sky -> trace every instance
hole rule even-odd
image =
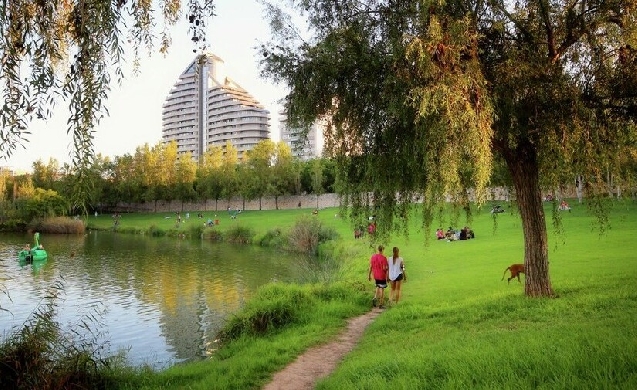
[[[136,148],[147,143],[152,146],[160,142],[162,123],[161,117],[162,105],[174,83],[195,57],[194,46],[188,35],[188,25],[183,15],[182,21],[170,29],[173,41],[167,56],[157,53],[142,60],[139,75],[133,75],[130,69],[125,70],[125,78],[119,86],[114,82],[106,104],[110,115],[104,118],[94,130],[94,152],[111,157],[133,154]],[[270,30],[261,5],[255,0],[215,0],[216,16],[207,21],[207,36],[208,50],[224,60],[226,74],[245,89],[271,112],[271,139],[279,141],[278,114],[281,108],[279,101],[285,96],[286,90],[259,76],[258,55],[256,47],[270,36]],[[33,122],[28,129],[32,131],[24,148],[19,146],[8,159],[0,159],[0,166],[7,166],[19,172],[31,171],[34,162],[40,160],[46,165],[52,157],[61,164],[71,163],[72,143],[72,134],[67,134],[68,102],[58,101],[53,117],[46,121]],[[128,59],[132,62],[132,55],[128,52]]]

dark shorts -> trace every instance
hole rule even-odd
[[[402,273],[393,281],[402,281],[403,279],[403,275]]]
[[[377,288],[383,288],[383,289],[387,287],[387,285],[386,280],[381,280],[375,279],[375,283]]]

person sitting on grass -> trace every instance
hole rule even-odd
[[[457,239],[456,231],[450,226],[446,232],[445,234],[445,238],[449,241],[452,241]]]
[[[491,211],[491,215],[492,214],[504,213],[505,211],[503,207],[499,205],[494,205]]]
[[[559,209],[561,211],[571,211],[571,209],[568,203],[564,200],[562,200],[560,204]]]

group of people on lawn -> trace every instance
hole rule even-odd
[[[375,287],[375,294],[372,303],[374,307],[383,308],[385,303],[384,291],[389,283],[391,288],[389,298],[389,303],[398,303],[401,295],[401,286],[403,281],[407,279],[405,271],[405,267],[403,259],[399,255],[399,247],[393,247],[393,255],[388,258],[383,254],[384,248],[382,245],[378,245],[378,252],[371,256],[370,261],[370,265],[368,275],[368,281],[374,279]]]
[[[436,232],[436,238],[439,240],[455,241],[456,240],[466,240],[475,238],[475,235],[472,229],[465,225],[461,230],[457,231],[450,226],[446,232],[441,228],[438,228]]]

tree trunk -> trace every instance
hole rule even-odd
[[[554,295],[551,284],[549,274],[548,247],[547,230],[542,202],[541,190],[539,184],[538,165],[536,152],[531,144],[527,143],[518,146],[517,150],[509,150],[503,154],[512,177],[516,191],[517,201],[521,217],[524,235],[525,251],[524,259],[525,271],[525,295],[533,297],[550,297]]]

